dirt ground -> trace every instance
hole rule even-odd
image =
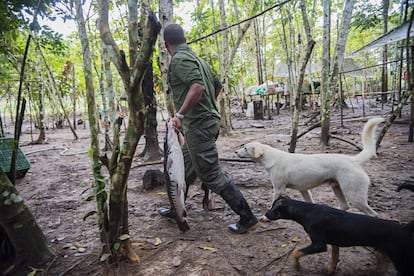
[[[24,178],[17,180],[17,187],[48,239],[56,254],[55,258],[35,275],[240,275],[323,275],[329,259],[328,252],[307,256],[301,259],[301,268],[298,272],[292,267],[289,256],[293,249],[303,247],[311,242],[300,224],[285,220],[264,223],[256,230],[244,235],[234,235],[227,231],[228,224],[236,222],[238,218],[219,196],[214,197],[215,209],[206,213],[202,207],[202,191],[199,182],[191,187],[186,205],[191,230],[182,234],[175,223],[160,216],[156,211],[161,207],[168,207],[168,200],[164,186],[149,192],[142,190],[142,176],[147,169],[162,169],[162,165],[136,167],[143,161],[136,157],[129,179],[128,190],[130,232],[134,248],[141,258],[139,265],[122,259],[116,267],[99,261],[100,246],[96,217],[91,217],[84,221],[82,216],[95,208],[95,203],[84,201],[90,192],[92,173],[90,160],[86,153],[90,144],[88,127],[78,126],[79,140],[74,140],[69,128],[47,130],[47,144],[39,145],[28,145],[38,137],[38,131],[25,122],[21,139],[21,147],[32,166]],[[383,140],[377,157],[363,164],[373,183],[369,190],[369,204],[383,218],[407,222],[414,219],[414,193],[406,190],[396,193],[396,186],[407,180],[414,180],[413,144],[408,142],[409,105],[406,105],[402,116],[392,126]],[[240,145],[253,140],[258,140],[283,150],[288,150],[290,127],[290,113],[288,109],[281,110],[279,115],[273,110],[270,121],[266,112],[264,120],[248,119],[240,109],[235,107],[233,117],[234,130],[229,137],[219,137],[218,146],[221,158],[236,158],[234,152]],[[268,174],[260,165],[252,163],[223,161],[222,165],[230,174],[245,196],[255,214],[262,215],[271,204],[272,188]],[[367,247],[341,248],[336,275],[397,275],[389,260]],[[378,116],[388,117],[392,105],[386,104],[383,109],[373,98],[365,107],[365,117],[360,100],[353,100],[354,109],[344,110],[344,127],[340,126],[339,110],[332,112],[331,132],[335,135],[361,145],[360,134],[367,118]],[[319,146],[319,127],[302,137],[297,144],[296,152],[307,153],[323,152],[353,154],[359,152],[356,148],[340,140],[332,139],[328,148],[322,150]],[[313,189],[314,201],[336,207],[338,203],[331,189],[325,185]],[[299,133],[312,124],[304,125],[312,111],[309,107],[302,113]],[[164,138],[164,124],[160,118],[159,131],[160,144]],[[287,194],[297,199],[303,200],[297,191],[288,189]],[[6,127],[8,137],[13,134],[10,122]],[[136,154],[143,150],[143,137]]]

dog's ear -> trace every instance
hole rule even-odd
[[[252,157],[258,159],[256,158],[260,158],[263,154],[263,149],[262,147],[258,145],[254,145],[251,150],[252,150]]]
[[[274,201],[273,200],[272,207],[271,209],[275,211],[276,210],[281,206],[282,206],[283,198],[279,197],[279,198]]]
[[[286,200],[288,200],[291,198],[287,195],[281,194],[283,195],[280,195],[274,202],[273,204],[274,206],[277,202],[278,206],[283,206],[285,204]]]
[[[279,196],[277,200],[280,200],[289,199],[291,198],[287,195],[283,194]]]
[[[283,202],[285,198],[289,198],[289,197],[285,195],[281,195],[273,202],[272,207],[272,208],[276,206],[274,205],[282,205]]]

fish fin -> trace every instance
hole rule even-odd
[[[180,132],[177,133],[178,139],[178,141],[181,147],[184,143],[184,137],[182,133]]]

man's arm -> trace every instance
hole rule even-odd
[[[178,113],[184,115],[193,107],[199,102],[205,89],[204,85],[196,82],[191,85],[189,90],[183,103]]]
[[[184,115],[193,107],[199,102],[205,89],[204,85],[196,82],[191,85],[191,86],[181,107],[178,111],[179,114]],[[172,118],[173,122],[173,125],[179,130],[182,126],[182,119],[181,119],[176,116]]]

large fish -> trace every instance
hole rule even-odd
[[[176,214],[176,221],[179,228],[182,232],[184,232],[190,229],[186,218],[185,199],[186,184],[185,179],[185,169],[184,160],[181,148],[181,146],[184,142],[184,136],[174,128],[171,121],[168,121],[166,125],[166,134],[164,144],[164,172],[166,176],[167,193],[171,204],[172,210],[174,210]]]

